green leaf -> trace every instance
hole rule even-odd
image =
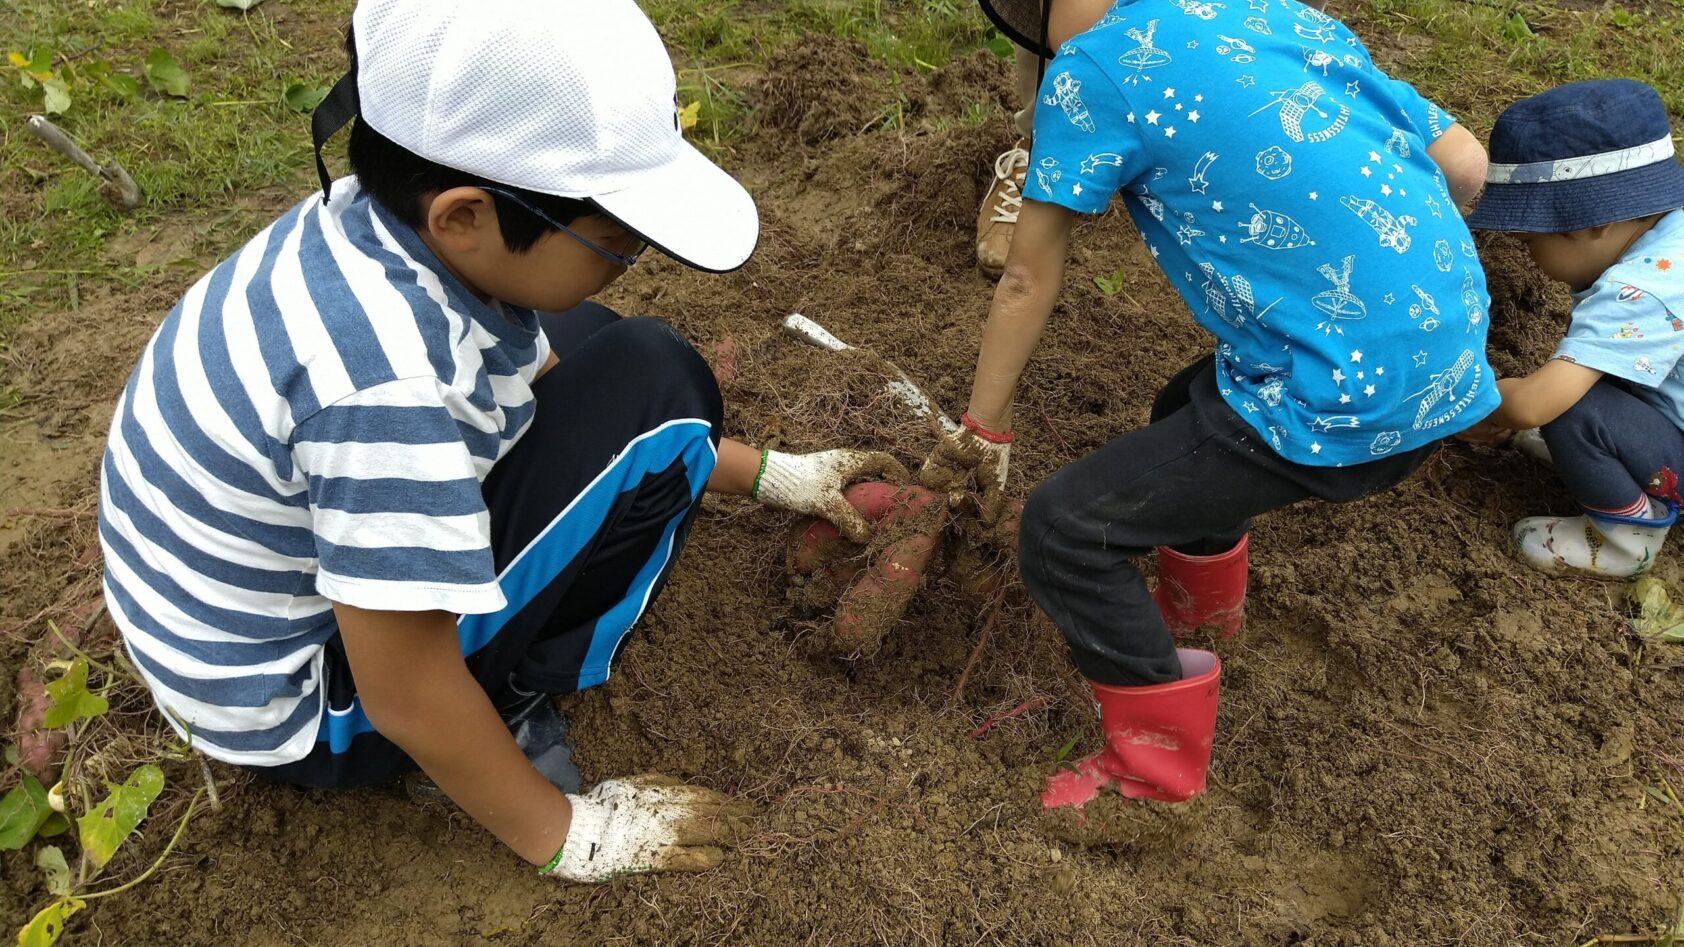
[[[67,919],[85,906],[85,901],[72,897],[65,897],[52,903],[41,911],[18,933],[18,947],[51,947],[58,942]]]
[[[55,76],[42,82],[44,112],[51,115],[64,113],[70,107],[71,103],[68,87],[63,79]]]
[[[1611,17],[1611,22],[1617,27],[1623,29],[1629,28],[1638,22],[1638,18],[1629,11],[1620,7],[1615,7],[1612,12]]]
[[[65,897],[71,894],[71,879],[70,870],[62,852],[57,846],[44,846],[35,854],[35,865],[44,873],[46,884],[50,893],[58,897]]]
[[[13,789],[0,799],[0,851],[11,851],[20,849],[32,839],[51,815],[55,814],[48,803],[46,789],[34,776],[25,774],[21,784]]]
[[[179,98],[186,98],[189,82],[188,76],[176,61],[167,51],[160,47],[154,49],[146,56],[143,66],[143,72],[151,88],[155,91]]]
[[[50,729],[62,727],[77,721],[97,717],[109,711],[109,703],[105,698],[90,692],[87,683],[89,672],[89,665],[86,658],[78,657],[58,679],[45,685],[45,689],[52,702],[43,718],[43,726]]]
[[[1516,43],[1521,43],[1534,38],[1535,35],[1524,17],[1517,11],[1507,22],[1504,27],[1505,37]]]
[[[991,35],[986,45],[989,50],[1002,59],[1012,59],[1015,55],[1015,50],[1010,40],[996,31],[991,31]]]
[[[1093,283],[1107,297],[1113,296],[1121,289],[1125,282],[1125,270],[1119,270],[1109,277],[1099,276],[1093,277]]]
[[[327,85],[303,82],[295,82],[286,86],[283,93],[286,104],[295,111],[305,113],[313,111],[329,92],[331,87]]]
[[[94,870],[103,867],[144,818],[150,805],[162,790],[165,781],[161,769],[153,764],[146,764],[136,769],[123,785],[107,784],[111,791],[110,795],[90,813],[77,819],[83,855]]]
[[[37,837],[44,838],[51,838],[62,834],[69,829],[70,825],[68,819],[63,813],[54,811],[47,818],[37,832]]]
[[[1653,576],[1646,576],[1631,584],[1627,590],[1627,597],[1638,605],[1638,615],[1633,621],[1633,632],[1646,640],[1670,643],[1684,643],[1684,609],[1673,602],[1663,582]]]
[[[133,98],[139,92],[139,82],[131,76],[113,71],[107,62],[97,62],[85,67],[83,71],[84,75],[125,99]]]

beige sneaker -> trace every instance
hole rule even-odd
[[[1020,140],[1013,148],[998,156],[995,166],[995,178],[984,199],[978,216],[976,249],[978,266],[989,278],[998,279],[1003,272],[1011,239],[1023,200],[1021,189],[1026,179],[1029,156],[1026,141]]]

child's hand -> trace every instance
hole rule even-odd
[[[1468,429],[1455,435],[1458,440],[1472,444],[1495,447],[1506,443],[1515,433],[1512,429],[1502,426],[1489,417]]]
[[[688,785],[666,776],[646,775],[600,782],[586,795],[567,795],[572,807],[572,820],[558,866],[550,874],[570,882],[603,882],[622,874],[667,871],[704,871],[718,866],[724,855],[719,843],[728,843],[735,822],[744,814],[741,805],[710,789]]]
[[[969,476],[974,472],[981,498],[981,520],[985,523],[995,523],[1004,504],[1004,492],[1009,466],[1011,434],[986,431],[970,421],[967,414],[964,426],[943,436],[927,458],[920,471],[920,482],[926,487],[951,493],[961,490]]]
[[[907,481],[908,473],[900,463],[887,453],[848,449],[837,449],[810,454],[794,455],[768,450],[753,498],[776,509],[820,516],[836,525],[849,540],[861,543],[868,542],[872,534],[871,525],[845,498],[842,490],[854,482],[876,478],[885,478],[902,483]]]

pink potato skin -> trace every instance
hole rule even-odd
[[[51,702],[45,690],[47,662],[69,656],[64,641],[81,648],[92,626],[103,618],[103,599],[96,598],[73,609],[59,628],[64,640],[43,628],[43,637],[29,650],[17,673],[17,712],[13,731],[18,735],[19,765],[47,785],[56,782],[68,743],[68,733],[63,729],[46,729],[41,725]]]

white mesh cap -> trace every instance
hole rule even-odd
[[[546,194],[589,200],[667,255],[698,269],[721,272],[742,266],[758,240],[758,216],[747,190],[683,139],[677,123],[673,66],[653,25],[631,0],[360,0],[354,13],[360,119],[396,144],[428,160],[493,181]]]

